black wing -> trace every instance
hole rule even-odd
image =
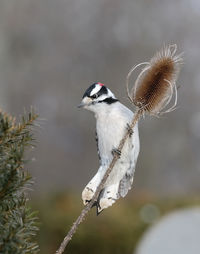
[[[97,130],[95,133],[95,138],[97,146],[97,151],[100,163],[101,165],[101,158],[99,149],[98,144],[98,139]]]

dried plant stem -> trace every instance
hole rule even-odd
[[[81,212],[81,213],[77,219],[73,224],[73,225],[61,244],[59,248],[56,252],[56,254],[62,254],[64,251],[67,245],[72,238],[72,237],[75,233],[80,223],[82,223],[88,213],[92,207],[94,203],[97,199],[101,190],[102,190],[107,179],[116,163],[119,158],[119,154],[115,153],[111,162],[107,170],[92,199],[84,208]],[[135,113],[131,123],[129,125],[130,129],[133,129],[142,114],[142,111],[138,109],[137,108],[136,113]],[[127,130],[120,142],[120,143],[117,149],[121,152],[126,141],[130,134],[130,130],[128,128]]]

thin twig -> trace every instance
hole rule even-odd
[[[119,154],[115,153],[111,162],[108,168],[95,193],[91,201],[86,205],[77,219],[73,224],[73,225],[61,244],[59,248],[56,252],[56,254],[62,254],[64,251],[67,245],[72,238],[76,231],[80,223],[82,223],[88,213],[92,207],[94,203],[97,199],[101,190],[103,189],[107,179],[116,163],[119,158]],[[142,114],[142,111],[138,109],[134,115],[134,116],[131,123],[130,124],[130,128],[133,129]],[[121,152],[126,141],[130,134],[130,130],[127,129],[127,130],[124,135],[120,142],[120,143],[117,149]]]

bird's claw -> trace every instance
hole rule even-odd
[[[129,135],[130,138],[132,136],[134,132],[130,125],[127,123],[127,128]]]
[[[115,155],[117,155],[119,158],[121,155],[121,151],[117,149],[113,149],[112,152],[113,157]]]
[[[86,186],[87,187],[83,190],[82,194],[82,198],[84,205],[87,205],[91,200],[94,194],[94,190]]]

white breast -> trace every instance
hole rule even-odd
[[[111,153],[113,149],[118,147],[119,143],[125,132],[125,129],[128,123],[131,121],[133,114],[131,111],[120,103],[116,103],[114,107],[110,106],[109,110],[106,111],[106,110],[96,115],[97,120],[96,125],[98,140],[98,146],[102,163],[103,164],[108,164],[112,159],[112,153]]]

